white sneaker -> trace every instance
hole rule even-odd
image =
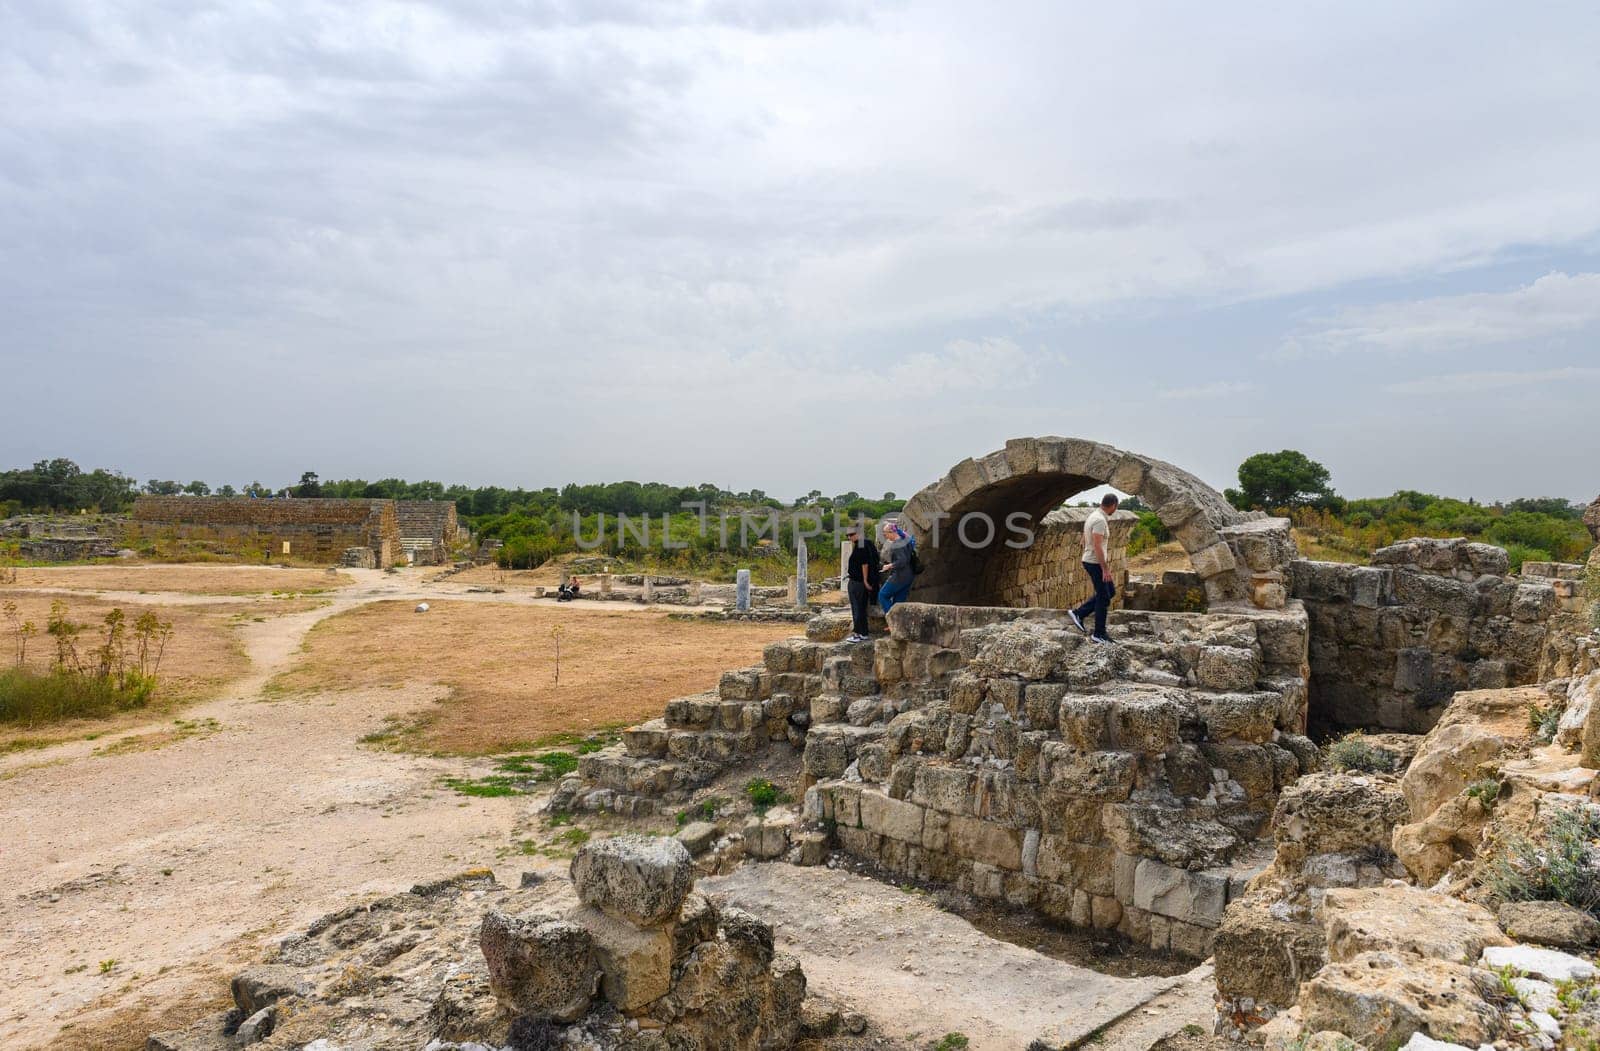
[[[844,641],[850,643],[866,641],[868,640],[868,636],[857,633],[851,633]]]
[[[1079,631],[1086,635],[1091,634],[1075,610],[1067,610],[1069,617]]]

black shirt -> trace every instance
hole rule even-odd
[[[869,591],[875,591],[880,587],[881,559],[877,548],[871,539],[853,544],[848,563],[848,576],[850,581],[862,581],[862,565],[867,567],[867,586]]]

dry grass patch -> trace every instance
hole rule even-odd
[[[171,606],[111,601],[99,598],[55,596],[8,590],[2,596],[17,605],[19,619],[33,622],[40,632],[27,643],[26,666],[44,672],[55,660],[55,642],[44,631],[53,601],[65,601],[69,620],[85,625],[77,646],[87,661],[103,629],[103,618],[113,608],[122,608],[130,621],[147,609],[173,624],[174,632],[162,657],[156,689],[149,707],[104,718],[77,719],[53,723],[45,734],[22,724],[0,729],[0,753],[41,747],[92,732],[102,733],[148,719],[150,711],[163,712],[183,704],[215,695],[224,685],[246,674],[250,665],[235,629],[242,621],[283,611],[281,603],[227,603],[197,606]],[[16,660],[15,639],[8,624],[0,624],[0,667],[9,667]],[[312,600],[303,600],[288,605],[310,605]]]
[[[714,687],[724,670],[757,663],[765,643],[794,634],[795,625],[723,623],[669,619],[663,612],[626,612],[440,601],[427,614],[415,614],[411,601],[375,602],[321,621],[308,634],[301,663],[272,680],[273,691],[297,692],[434,682],[449,687],[452,696],[407,733],[407,744],[440,752],[480,754],[535,747],[559,735],[629,724],[660,715],[666,700]],[[555,683],[555,641],[551,630],[560,627],[560,684]]]
[[[356,582],[346,573],[328,573],[325,569],[196,565],[120,565],[86,565],[18,568],[15,587],[141,592],[176,592],[212,595],[239,596],[278,593],[313,594],[345,587]]]

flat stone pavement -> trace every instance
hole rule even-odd
[[[701,879],[697,887],[717,900],[743,909],[773,924],[779,950],[795,955],[803,965],[811,992],[845,1003],[869,1016],[889,1036],[913,1041],[936,1039],[949,1032],[965,1033],[972,1049],[1021,1049],[1037,1038],[1057,1047],[1074,1043],[1187,982],[1185,977],[1116,978],[989,937],[959,917],[940,910],[920,896],[853,873],[822,867],[802,868],[776,863],[745,865],[729,875]]]

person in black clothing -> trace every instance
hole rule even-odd
[[[870,537],[863,540],[859,526],[851,526],[846,534],[853,544],[847,567],[848,576],[847,593],[852,610],[853,630],[846,642],[865,641],[868,637],[867,607],[869,602],[876,601],[881,579],[880,554]]]

